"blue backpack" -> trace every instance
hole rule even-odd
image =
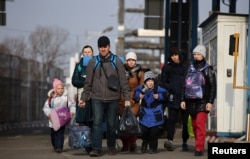
[[[203,70],[204,70],[210,66],[209,64],[206,64],[204,67],[198,70],[195,69],[193,65],[190,66],[188,70],[187,74],[185,78],[185,98],[188,99],[202,99],[204,95],[203,91],[203,87],[205,84],[205,79]]]

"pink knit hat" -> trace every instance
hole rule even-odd
[[[56,93],[56,89],[57,85],[63,85],[62,81],[56,78],[55,78],[53,82],[53,88]]]

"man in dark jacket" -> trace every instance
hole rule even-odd
[[[125,100],[125,106],[130,106],[130,96],[128,83],[126,78],[125,71],[122,61],[117,57],[115,59],[115,67],[113,64],[112,59],[116,56],[110,50],[110,41],[108,37],[103,36],[98,39],[98,47],[99,53],[98,57],[92,59],[89,63],[87,69],[87,74],[86,79],[84,85],[84,91],[82,94],[79,106],[84,107],[91,95],[92,110],[93,112],[93,126],[92,131],[93,149],[90,153],[90,157],[96,157],[101,156],[102,146],[102,126],[103,118],[104,116],[107,123],[107,146],[109,150],[109,155],[115,155],[116,131],[117,127],[118,113],[118,108],[121,95],[122,92]],[[107,87],[108,79],[112,75],[117,77],[120,88],[116,91],[115,91]],[[96,65],[97,58],[100,59],[100,64]]]
[[[205,83],[202,87],[203,92],[202,90],[203,97],[200,99],[188,99],[185,95],[185,85],[183,85],[183,87],[181,97],[181,107],[182,109],[186,109],[187,111],[191,116],[192,120],[192,124],[195,137],[195,156],[199,156],[203,155],[206,133],[206,124],[208,116],[208,114],[211,110],[216,96],[216,79],[215,72],[211,66],[203,70],[204,80],[205,78]],[[195,69],[195,70],[199,70],[203,68],[207,65],[205,58],[206,56],[206,50],[205,46],[202,45],[198,45],[194,48],[193,53],[194,60],[193,65]]]
[[[167,115],[167,140],[164,144],[164,147],[169,151],[173,151],[174,149],[173,141],[175,132],[175,126],[178,119],[179,113],[181,113],[182,125],[182,137],[183,141],[182,148],[183,151],[188,151],[188,147],[187,143],[186,143],[189,137],[189,135],[187,129],[187,123],[188,115],[186,111],[181,109],[180,108],[182,85],[185,77],[186,71],[188,68],[188,62],[184,62],[182,58],[180,50],[177,48],[171,48],[169,54],[169,60],[167,64],[162,68],[161,77],[161,83],[165,89],[166,88],[169,91],[170,95],[169,100],[167,103],[168,114]]]

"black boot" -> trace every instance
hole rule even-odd
[[[147,151],[147,149],[148,143],[145,141],[142,142],[141,151],[142,153],[146,153]]]

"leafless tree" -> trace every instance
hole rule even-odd
[[[17,37],[13,38],[7,37],[6,36],[0,45],[0,51],[3,53],[9,54],[22,57],[27,57],[26,50],[27,52],[27,46],[25,40],[26,39],[22,36]]]
[[[63,44],[67,41],[69,34],[67,31],[61,28],[57,27],[48,27],[38,26],[35,31],[30,34],[29,39],[31,47],[32,58],[37,60],[40,61],[45,64],[49,67],[51,66],[55,66],[56,60],[60,59],[60,57],[66,55],[66,53],[62,48]]]

